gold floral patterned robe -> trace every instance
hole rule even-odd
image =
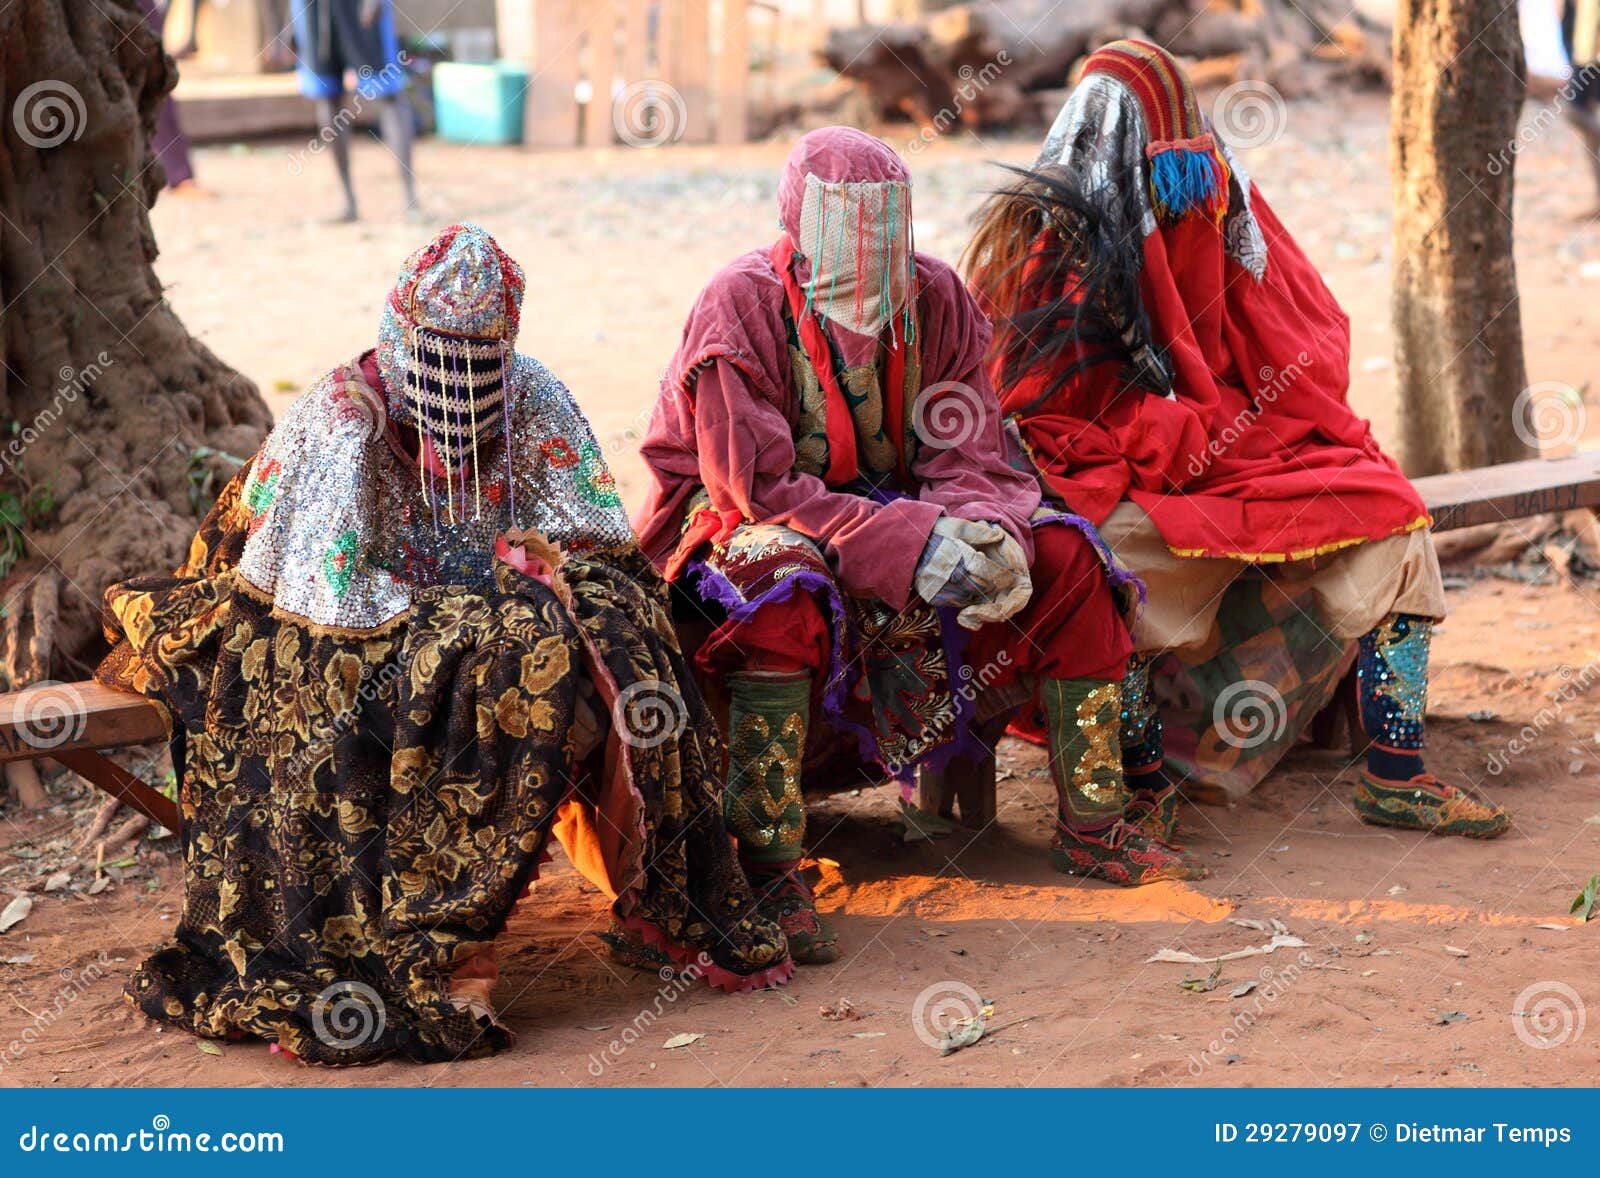
[[[381,626],[356,629],[316,624],[283,610],[238,571],[242,552],[261,522],[266,463],[260,456],[222,492],[177,574],[119,583],[107,592],[106,627],[115,648],[97,671],[102,683],[146,694],[167,712],[180,764],[186,899],[176,934],[131,976],[127,995],[140,1010],[208,1037],[263,1036],[313,1063],[361,1064],[396,1052],[423,1061],[489,1054],[512,1037],[484,1008],[451,1000],[450,976],[491,947],[556,833],[574,863],[614,901],[614,915],[704,974],[780,980],[792,970],[781,931],[750,913],[751,899],[721,821],[720,742],[674,639],[661,578],[630,542],[566,557],[553,578],[537,579],[490,560],[488,583],[412,585],[409,609]],[[593,695],[592,714],[636,704],[643,689],[683,710],[664,738],[643,738],[616,723],[587,760],[580,759],[580,696]]]

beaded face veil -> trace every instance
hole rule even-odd
[[[480,453],[508,430],[507,380],[519,323],[524,277],[521,269],[484,230],[468,223],[451,226],[407,260],[386,304],[379,332],[378,365],[386,387],[388,412],[399,425],[416,431],[419,454],[419,477],[431,499],[428,472],[443,476],[446,510],[452,519],[465,514],[470,497],[474,516],[481,508]]]

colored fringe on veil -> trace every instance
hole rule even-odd
[[[1151,200],[1158,219],[1169,224],[1198,210],[1219,224],[1227,212],[1229,170],[1209,133],[1188,140],[1152,143],[1146,149]]]

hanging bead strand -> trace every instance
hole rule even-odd
[[[503,445],[506,467],[506,479],[509,515],[512,529],[518,528],[512,462],[512,445],[510,403],[512,388],[512,376],[509,350],[503,339],[500,344],[503,418],[504,422]]]
[[[472,467],[474,490],[474,509],[473,520],[481,519],[481,488],[479,472],[477,418],[474,392],[471,349],[465,350],[467,382],[467,400],[471,421]]]
[[[421,402],[419,337],[415,325],[411,325],[407,331],[408,346],[410,354],[407,366],[407,385],[411,396],[412,410],[416,418],[418,451],[417,458],[420,492],[431,510],[436,534],[438,529],[437,505],[432,494],[430,479],[426,467],[426,452]]]

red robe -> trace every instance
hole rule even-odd
[[[1120,387],[1115,362],[1091,367],[1042,406],[1023,412],[1048,385],[1048,373],[1037,373],[1001,393],[1006,412],[1018,414],[1021,431],[1051,490],[1071,509],[1099,526],[1124,497],[1146,510],[1168,546],[1179,556],[1218,556],[1260,562],[1300,559],[1428,525],[1429,516],[1418,494],[1348,404],[1349,322],[1328,288],[1257,190],[1252,189],[1251,207],[1267,244],[1266,272],[1259,281],[1226,254],[1221,232],[1213,220],[1195,215],[1161,227],[1145,239],[1140,291],[1156,340],[1165,347],[1173,381],[1173,398]]]

